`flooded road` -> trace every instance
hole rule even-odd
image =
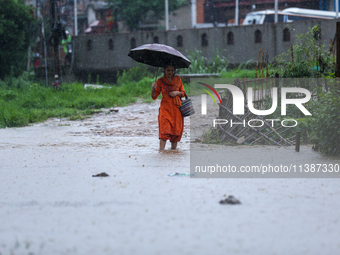
[[[165,151],[159,152],[157,117],[159,101],[148,104],[139,103],[126,107],[117,107],[118,112],[109,109],[83,120],[51,119],[45,122],[22,128],[1,129],[0,184],[0,254],[168,254],[336,254],[340,248],[340,217],[338,212],[340,208],[340,179],[335,178],[321,179],[302,179],[274,178],[270,179],[192,178],[170,174],[190,172],[190,141],[197,137],[190,137],[190,120],[186,117],[184,134],[177,151],[171,151],[168,143]],[[285,156],[281,149],[272,150],[268,145],[256,149],[259,156],[270,152],[273,160]],[[239,146],[229,150],[228,158],[236,158],[250,148]],[[231,195],[242,201],[240,205],[220,205],[219,201]],[[307,162],[316,156],[309,147],[301,147],[302,154]],[[91,177],[105,171],[110,177]],[[339,163],[338,159],[322,158],[328,162]],[[203,145],[213,148],[217,145]]]

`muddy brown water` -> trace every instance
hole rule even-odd
[[[190,173],[190,141],[198,138],[190,134],[190,122],[202,117],[196,113],[191,120],[186,117],[183,138],[176,151],[169,150],[170,143],[165,151],[159,152],[157,117],[159,101],[149,104],[138,103],[125,107],[118,107],[118,112],[107,109],[84,120],[72,121],[56,118],[26,127],[1,129],[0,158],[0,254],[92,254],[292,254],[334,254],[339,250],[340,220],[338,212],[340,205],[339,195],[340,190],[339,179],[334,178],[322,179],[315,178],[303,179],[275,178],[271,179],[251,178],[236,179],[230,178],[206,178],[170,177],[171,172]],[[291,158],[292,149],[266,146],[255,147],[250,156],[249,146],[228,147],[228,157],[236,158],[244,154],[259,161],[263,155],[269,155],[270,160],[277,158]],[[339,159],[325,157],[312,151],[310,147],[302,147],[300,155],[307,161],[316,158],[339,164]],[[230,194],[241,201],[241,205],[220,205],[219,201],[226,199]],[[220,151],[220,146],[194,143],[200,151],[213,150]],[[203,131],[208,122],[194,130],[196,135]],[[109,173],[109,177],[91,177],[102,172]]]

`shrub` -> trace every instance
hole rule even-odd
[[[151,77],[151,73],[148,71],[147,66],[147,65],[139,63],[136,63],[136,66],[127,70],[125,70],[121,73],[118,74],[117,83],[119,85],[127,84],[134,81],[139,81],[143,79],[145,77]]]
[[[314,109],[313,118],[309,120],[310,126],[312,130],[312,138],[313,148],[316,150],[320,150],[325,153],[331,155],[340,156],[340,87],[334,87],[328,92],[323,93],[319,95],[319,101],[315,104]]]
[[[297,42],[292,46],[292,50],[288,50],[288,52],[283,53],[275,58],[277,65],[277,72],[281,78],[298,78],[307,77],[312,78],[323,77],[331,75],[334,73],[334,67],[333,58],[324,44],[320,44],[314,37],[314,34],[318,32],[320,27],[314,26],[313,28],[309,28],[308,32],[300,35],[296,35]]]
[[[181,69],[180,72],[183,73],[195,73],[199,74],[210,73],[219,73],[226,72],[229,64],[229,60],[225,57],[223,55],[222,57],[220,52],[218,50],[215,54],[214,59],[211,63],[209,63],[207,58],[203,56],[203,52],[199,50],[195,50],[197,51],[191,52],[189,53],[188,58],[191,61],[191,65],[186,69]]]

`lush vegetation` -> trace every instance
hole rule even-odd
[[[207,58],[203,56],[203,52],[199,50],[197,50],[193,52],[189,52],[187,55],[188,59],[191,61],[191,65],[186,69],[182,69],[178,71],[183,74],[189,74],[193,73],[195,74],[216,73],[220,73],[227,72],[227,68],[229,64],[230,61],[228,59],[217,52],[215,54],[214,60],[210,63],[209,63]]]
[[[312,115],[313,116],[304,116],[300,110],[293,105],[287,105],[287,116],[284,118],[293,118],[299,121],[296,129],[292,129],[290,135],[294,135],[297,130],[301,132],[305,142],[312,143],[315,150],[321,151],[330,155],[340,155],[340,86],[337,84],[335,79],[315,79],[311,81],[308,79],[300,79],[295,83],[284,83],[284,87],[294,86],[307,88],[312,93],[312,98],[305,106]],[[280,112],[281,109],[280,104],[280,94],[279,97],[278,109],[268,118],[275,118],[282,119]],[[294,97],[296,98],[300,97],[295,94]],[[293,98],[293,94],[288,97]]]
[[[300,118],[300,123],[299,128],[304,135],[308,137],[313,144],[314,148],[330,155],[340,155],[340,85],[333,79],[335,70],[334,56],[329,50],[329,48],[319,43],[319,29],[316,25],[306,33],[300,35],[296,35],[298,41],[293,46],[291,50],[277,57],[277,66],[275,71],[283,78],[324,78],[319,80],[314,79],[309,82],[304,82],[305,86],[313,95],[313,99],[306,105],[313,116],[306,118],[302,116],[300,111],[292,111],[289,116],[293,118]]]
[[[62,89],[55,89],[52,87],[47,87],[41,84],[32,82],[33,76],[25,73],[17,78],[8,76],[2,82],[0,79],[0,128],[9,127],[18,127],[27,125],[30,123],[43,121],[51,117],[68,117],[72,119],[78,119],[95,112],[102,108],[108,108],[116,106],[124,106],[135,102],[140,99],[146,102],[152,101],[150,94],[151,90],[151,85],[155,78],[147,70],[145,66],[140,64],[133,68],[120,74],[116,85],[103,84],[108,88],[98,89],[85,89],[84,84],[80,83],[62,84]],[[185,83],[185,90],[190,91],[189,86]]]
[[[311,140],[313,144],[315,150],[319,150],[327,154],[340,156],[340,85],[334,82],[333,86],[326,92],[322,92],[318,94],[318,101],[311,103],[313,110],[313,118],[305,121],[305,123],[311,130],[312,135]]]
[[[246,65],[241,64],[237,67],[239,68],[228,70],[230,71],[222,72],[221,77],[222,78],[254,78],[255,76],[256,71],[253,69],[248,69],[247,70]]]
[[[312,27],[306,34],[296,35],[297,39],[296,42],[289,51],[276,57],[276,63],[270,67],[270,76],[284,78],[300,78],[293,80],[294,79],[276,80],[279,82],[275,86],[279,88],[278,103],[278,107],[274,113],[266,117],[270,119],[287,119],[292,118],[297,120],[299,124],[295,129],[291,129],[285,133],[286,138],[294,135],[296,131],[300,131],[305,141],[312,143],[315,149],[330,155],[340,155],[340,86],[334,78],[333,80],[335,70],[334,55],[329,51],[329,47],[320,44],[318,38],[319,27]],[[281,116],[281,101],[280,87],[303,87],[312,93],[312,99],[305,106],[313,116],[305,116],[298,108],[293,105],[287,105],[287,116]],[[239,67],[237,70],[228,73],[223,76],[232,78],[241,77],[253,77],[255,71],[250,71]],[[213,132],[204,133],[203,141],[219,143],[218,135]],[[269,109],[272,104],[271,100],[267,98],[265,109]],[[290,98],[297,98],[301,96],[293,93],[287,95]],[[316,78],[311,80],[310,78]]]
[[[43,121],[52,117],[68,117],[72,119],[78,119],[95,112],[98,112],[98,109],[131,104],[139,100],[146,102],[152,101],[150,94],[151,85],[155,78],[155,74],[148,71],[146,65],[138,64],[135,67],[123,72],[118,75],[117,84],[104,84],[108,88],[100,89],[84,89],[83,83],[63,83],[62,88],[57,90],[52,87],[46,87],[44,83],[40,83],[35,80],[34,74],[25,72],[20,77],[7,76],[2,80],[0,80],[0,114],[0,128],[25,126],[31,123]],[[240,68],[233,73],[224,72],[224,76],[237,77],[245,77],[245,72],[252,78],[254,74],[254,70],[247,70]],[[190,89],[189,84],[184,83],[185,90],[190,94]],[[158,76],[163,75],[158,70]]]
[[[62,88],[57,90],[52,87],[47,87],[32,82],[25,75],[18,78],[7,78],[0,83],[0,127],[16,127],[28,125],[29,123],[43,121],[51,117],[69,117],[72,119],[83,118],[83,116],[99,111],[97,109],[128,105],[136,101],[140,98],[150,98],[150,91],[152,78],[146,77],[142,78],[139,82],[131,81],[125,83],[117,86],[107,85],[107,88],[101,89],[84,89],[84,84],[78,83],[73,83],[69,84],[63,83]]]
[[[309,29],[307,33],[299,35],[296,35],[296,42],[289,51],[276,57],[275,71],[278,73],[281,78],[301,78],[306,77],[310,78],[333,77],[334,75],[335,66],[334,57],[329,50],[329,46],[320,43],[319,39],[320,35],[320,30],[318,26]]]
[[[0,79],[3,79],[6,75],[19,76],[25,68],[27,61],[28,49],[29,47],[37,36],[37,23],[34,19],[31,9],[24,4],[24,1],[20,0],[0,0],[0,73]]]
[[[254,78],[256,70],[249,68],[251,61],[244,63],[239,64],[238,68],[230,68],[231,60],[227,57],[223,56],[220,51],[215,52],[213,61],[209,62],[207,57],[203,56],[203,51],[197,50],[193,52],[188,52],[186,55],[191,62],[191,65],[186,69],[181,69],[177,71],[181,74],[219,74],[221,78]]]

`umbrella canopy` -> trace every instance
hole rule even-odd
[[[172,65],[176,68],[188,68],[191,63],[185,56],[175,49],[169,46],[163,44],[159,44],[153,43],[155,44],[146,44],[130,50],[128,56],[138,62],[144,63],[156,67],[164,67],[167,65]]]

